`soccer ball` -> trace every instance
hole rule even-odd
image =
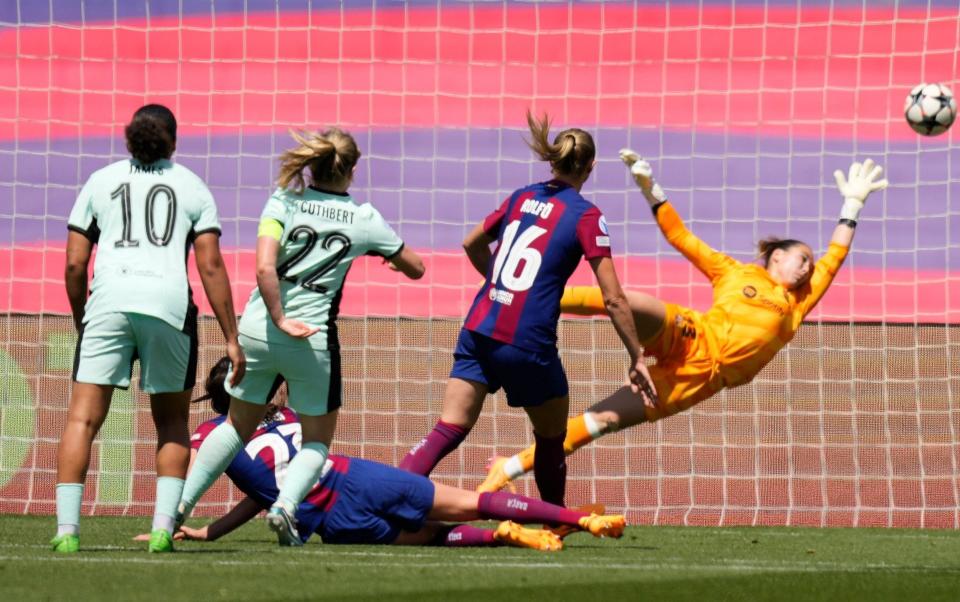
[[[912,129],[918,133],[927,136],[933,136],[938,135],[946,131],[954,121],[957,114],[957,103],[951,91],[942,84],[919,84],[911,90],[907,97],[904,110],[905,118]]]

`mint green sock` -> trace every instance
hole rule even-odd
[[[282,504],[287,511],[292,514],[303,500],[311,488],[317,483],[329,452],[328,447],[320,442],[310,442],[304,444],[288,465],[285,478],[278,495],[278,503]]]
[[[157,477],[155,507],[152,529],[164,529],[173,534],[175,518],[184,487],[185,480],[175,477]]]
[[[228,422],[223,422],[210,433],[199,448],[196,458],[184,485],[180,505],[184,518],[188,516],[200,498],[224,471],[237,454],[243,447],[243,442],[233,425]]]
[[[84,487],[83,483],[57,483],[56,488],[56,508],[58,527],[57,535],[77,535],[79,531],[79,523]]]

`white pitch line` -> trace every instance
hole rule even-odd
[[[139,551],[144,550],[147,548],[134,546],[97,545],[84,549],[88,550],[105,551]],[[26,544],[16,543],[0,542],[0,548],[40,549],[50,550],[50,544]]]
[[[477,569],[488,568],[521,570],[540,569],[591,569],[624,570],[636,572],[693,571],[728,573],[762,573],[767,572],[780,573],[799,572],[806,573],[821,572],[856,573],[881,570],[908,573],[941,573],[945,567],[924,567],[902,566],[883,563],[875,563],[860,565],[848,565],[827,562],[809,563],[793,563],[782,561],[775,564],[751,563],[747,561],[724,564],[709,564],[648,562],[635,564],[617,563],[602,563],[586,564],[578,560],[570,564],[537,562],[439,562],[417,563],[416,568],[436,568],[449,569],[454,568]],[[90,564],[106,563],[110,564],[199,565],[196,558],[175,559],[154,557],[134,558],[106,558],[81,555],[74,556],[51,555],[42,557],[31,557],[0,555],[0,561],[15,562],[34,562],[38,560]],[[374,568],[410,568],[412,564],[404,562],[372,562],[358,565],[354,562],[325,561],[322,565],[357,569]],[[263,559],[251,560],[212,560],[201,563],[207,566],[263,566]]]
[[[690,534],[707,533],[713,535],[735,536],[744,538],[773,537],[787,537],[794,538],[808,536],[820,538],[833,536],[832,530],[816,527],[803,527],[804,531],[777,530],[777,527],[756,527],[765,530],[754,533],[741,531],[735,531],[725,528],[688,527],[695,530]],[[957,539],[958,535],[956,531],[944,530],[932,530],[928,533],[904,533],[891,528],[890,532],[862,534],[864,538],[882,538],[927,540],[934,539],[940,540]]]

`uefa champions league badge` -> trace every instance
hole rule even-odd
[[[596,245],[599,247],[610,247],[610,242],[608,228],[605,216],[601,215],[598,221],[598,225],[599,229],[603,235],[596,237]]]

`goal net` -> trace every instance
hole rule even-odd
[[[665,242],[615,154],[626,145],[647,156],[688,228],[713,247],[743,261],[752,261],[756,241],[768,235],[802,239],[819,255],[827,246],[841,205],[830,173],[868,155],[885,167],[892,186],[869,200],[851,254],[832,288],[789,346],[750,384],[729,390],[681,415],[605,437],[571,456],[567,500],[572,505],[596,500],[642,524],[755,524],[958,527],[958,416],[954,394],[960,375],[957,320],[960,315],[960,180],[956,133],[921,139],[903,122],[903,98],[921,80],[957,87],[960,14],[955,2],[905,1],[892,6],[799,0],[668,2],[429,2],[266,0],[123,2],[9,0],[0,6],[0,512],[52,513],[57,444],[67,414],[75,337],[62,281],[67,216],[80,186],[95,169],[126,156],[122,129],[136,108],[149,101],[169,105],[180,122],[176,159],[200,175],[215,194],[223,225],[222,244],[240,309],[254,285],[255,228],[291,128],[339,126],[355,134],[364,155],[351,193],[376,205],[410,247],[425,255],[428,271],[420,282],[405,281],[375,261],[360,260],[349,275],[341,310],[345,403],[333,450],[395,464],[437,421],[457,330],[480,280],[459,249],[464,235],[514,189],[550,175],[523,144],[525,110],[550,112],[556,128],[578,125],[596,135],[599,162],[583,193],[605,212],[621,278],[627,287],[702,310],[712,301],[707,281]],[[83,512],[144,515],[152,509],[155,434],[143,393],[118,391],[93,454]],[[579,413],[620,386],[627,358],[606,319],[569,319],[560,324],[560,348],[571,384],[571,413]],[[489,456],[512,454],[533,442],[528,420],[500,396],[490,397],[475,431],[433,474],[442,481],[470,488],[481,482]],[[202,311],[201,375],[223,354],[222,340],[195,275],[193,287]],[[199,511],[222,512],[238,493],[223,483],[209,493]],[[195,407],[191,427],[213,416],[206,407]],[[592,276],[581,268],[573,282],[588,285]],[[533,480],[523,479],[519,489],[535,495]]]

